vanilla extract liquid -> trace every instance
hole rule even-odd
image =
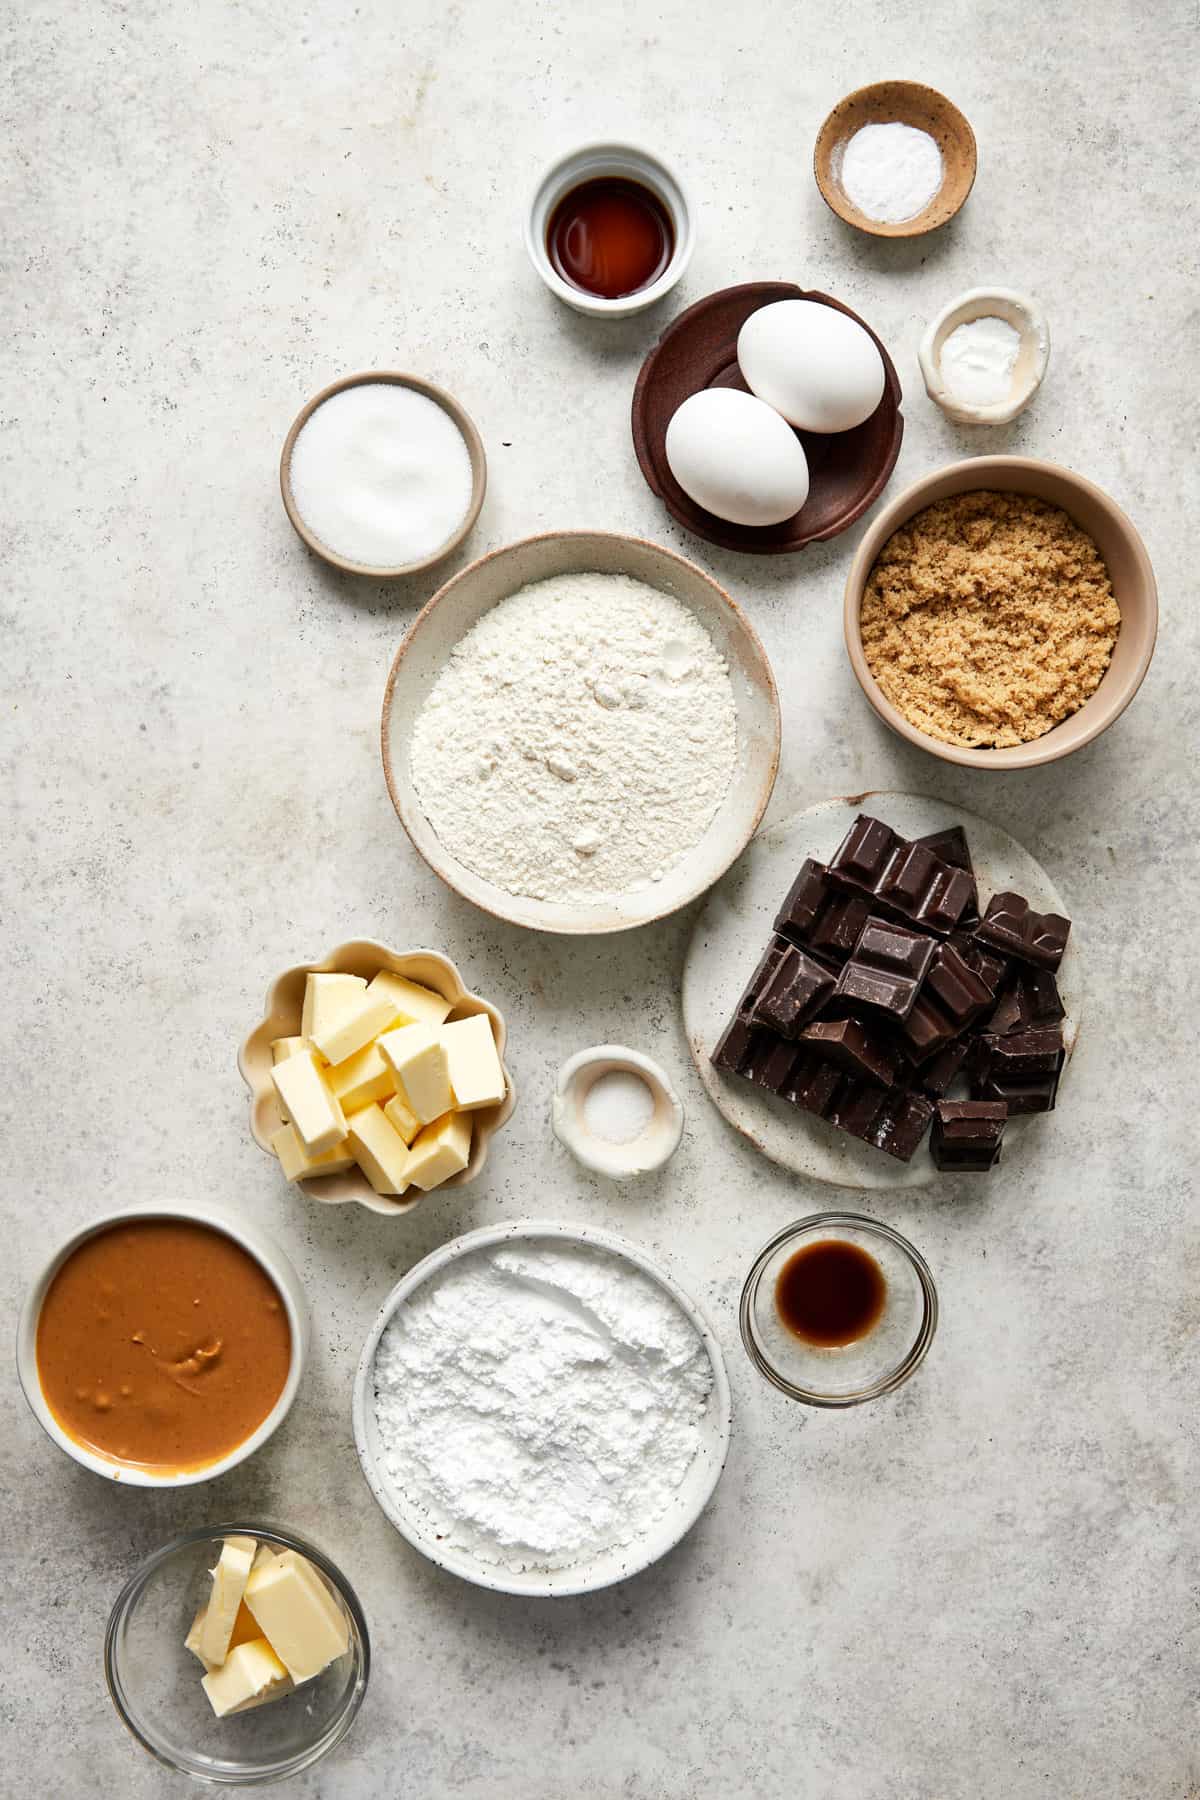
[[[876,1259],[858,1245],[844,1240],[828,1239],[812,1243],[796,1251],[785,1263],[775,1282],[775,1307],[781,1323],[794,1336],[815,1347],[826,1348],[845,1346],[866,1336],[878,1324],[886,1303],[887,1281]]]

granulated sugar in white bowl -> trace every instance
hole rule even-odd
[[[346,378],[319,393],[298,416],[285,443],[280,473],[284,502],[295,529],[314,551],[345,570],[388,578],[419,570],[442,558],[460,543],[478,515],[486,482],[486,462],[475,426],[452,397],[420,377],[383,371]]]
[[[390,1296],[364,1352],[355,1393],[355,1435],[365,1473],[384,1511],[417,1548],[460,1576],[505,1591],[551,1594],[586,1591],[635,1573],[669,1549],[694,1522],[720,1476],[728,1435],[728,1386],[717,1342],[693,1303],[635,1247],[605,1233],[532,1223],[473,1232],[425,1260]]]

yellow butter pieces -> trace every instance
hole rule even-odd
[[[395,1005],[384,995],[371,996],[365,989],[363,994],[336,1014],[329,1025],[318,1029],[312,1035],[313,1047],[332,1065],[342,1064],[392,1025],[396,1018]]]
[[[315,1031],[327,1029],[339,1013],[365,993],[367,985],[365,978],[353,975],[321,972],[309,974],[306,979],[300,1032],[304,1039],[311,1041]]]
[[[351,1115],[348,1124],[348,1141],[356,1162],[377,1193],[386,1196],[400,1196],[409,1184],[407,1172],[409,1150],[405,1140],[389,1121],[379,1103],[374,1103]]]
[[[185,1639],[185,1648],[200,1659],[206,1671],[200,1682],[217,1717],[243,1712],[290,1693],[297,1684],[310,1680],[349,1648],[349,1630],[344,1613],[320,1575],[305,1558],[290,1550],[276,1551],[250,1537],[235,1536],[225,1539],[213,1575],[213,1590],[207,1605],[197,1613]]]
[[[383,1109],[386,1117],[403,1139],[406,1145],[410,1145],[421,1128],[421,1123],[402,1096],[397,1094],[384,1103]]]
[[[435,1028],[445,1020],[451,1009],[451,1003],[439,994],[390,971],[382,970],[369,982],[368,992],[377,998],[386,997],[393,1003],[398,1022],[402,1024],[422,1023]]]
[[[441,1026],[439,1036],[448,1058],[450,1080],[453,1091],[453,1105],[458,1110],[474,1110],[497,1103],[505,1097],[505,1082],[503,1068],[497,1051],[490,1021],[485,1013]]]
[[[286,1551],[251,1576],[246,1593],[247,1606],[260,1625],[269,1644],[297,1686],[313,1678],[348,1648],[349,1636],[345,1617],[336,1601],[310,1563],[292,1551]]]
[[[271,1137],[271,1146],[278,1158],[287,1180],[296,1181],[342,1172],[353,1166],[354,1158],[345,1136],[331,1149],[316,1157],[310,1157],[292,1123],[285,1123]]]
[[[201,1683],[216,1716],[221,1717],[246,1711],[280,1697],[293,1687],[286,1668],[264,1636],[232,1649],[222,1664],[203,1675]]]
[[[200,1632],[198,1650],[199,1657],[212,1668],[225,1662],[238,1612],[251,1570],[256,1549],[256,1539],[232,1535],[224,1541],[217,1563],[211,1572],[212,1590]]]
[[[447,1052],[436,1030],[422,1024],[411,1024],[386,1033],[379,1041],[380,1052],[395,1074],[397,1090],[420,1123],[427,1124],[440,1117],[454,1105]]]
[[[273,1066],[271,1076],[279,1097],[309,1157],[316,1157],[334,1148],[346,1136],[346,1121],[340,1105],[327,1086],[312,1050],[304,1050],[293,1055]]]
[[[503,1101],[507,1083],[487,1014],[446,1022],[453,1003],[433,990],[389,970],[379,970],[372,979],[322,972],[307,975],[300,1032],[272,1042],[272,1077],[281,1105],[283,1123],[270,1140],[287,1180],[300,1181],[341,1172],[356,1163],[379,1194],[399,1197],[411,1185],[428,1192],[468,1167],[473,1130],[470,1113]]]
[[[451,1112],[420,1130],[410,1147],[405,1171],[407,1182],[427,1192],[468,1166],[473,1122],[469,1114]]]
[[[395,1076],[380,1053],[377,1042],[372,1042],[324,1074],[327,1084],[347,1115],[375,1101],[384,1101],[395,1093]]]

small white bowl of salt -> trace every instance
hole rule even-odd
[[[582,1050],[568,1059],[559,1071],[552,1103],[552,1124],[556,1135],[584,1167],[617,1181],[659,1170],[677,1149],[683,1130],[683,1106],[663,1068],[649,1056],[623,1046],[605,1045]]]
[[[946,306],[929,325],[919,347],[918,356],[927,394],[950,418],[961,423],[997,425],[1010,422],[1029,404],[1044,378],[1051,348],[1048,323],[1037,301],[1014,289],[977,287],[962,294]]]

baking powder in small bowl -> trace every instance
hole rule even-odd
[[[468,442],[449,412],[428,394],[395,381],[361,381],[336,390],[318,404],[300,428],[292,444],[288,468],[293,505],[307,529],[333,556],[362,567],[391,571],[429,562],[448,546],[466,519],[472,503],[473,471]]]

